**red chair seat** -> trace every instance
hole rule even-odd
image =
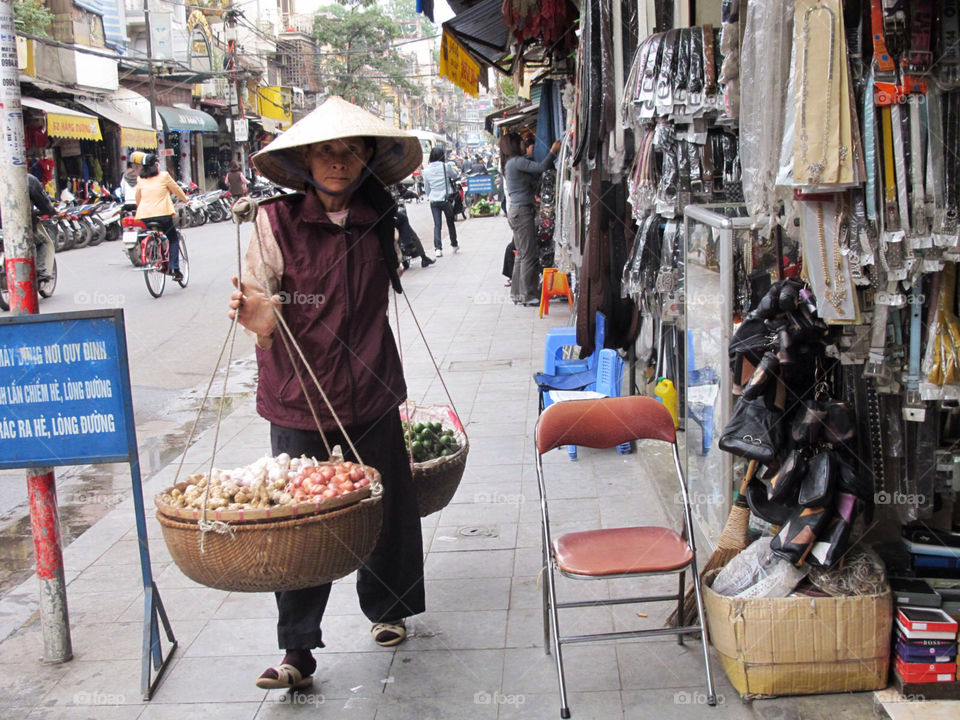
[[[566,534],[556,539],[553,544],[554,554],[558,567],[565,573],[592,576],[618,575],[636,573],[667,572],[685,567],[690,564],[693,554],[687,542],[677,533],[669,528],[650,526],[591,530]]]

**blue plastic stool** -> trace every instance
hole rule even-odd
[[[615,349],[602,349],[599,354],[597,369],[596,392],[611,397],[619,397],[621,393],[624,362]],[[631,453],[631,443],[627,442],[616,446],[618,454],[625,455]],[[572,461],[577,461],[577,445],[567,445],[568,455]]]
[[[714,429],[714,404],[704,405],[690,403],[687,408],[687,416],[700,427],[702,436],[700,456],[706,456],[711,448]],[[690,387],[715,384],[719,383],[715,369],[709,367],[700,369],[695,368],[696,363],[694,346],[693,331],[688,328],[686,355],[687,376]]]
[[[547,332],[545,342],[544,365],[544,375],[560,375],[571,374],[595,369],[599,352],[605,345],[605,316],[597,311],[595,321],[595,328],[594,351],[588,358],[580,359],[567,359],[561,357],[564,347],[577,345],[576,332],[576,327],[561,327],[553,328]]]
[[[566,374],[587,370],[587,359],[562,359],[561,355],[565,347],[577,345],[575,327],[556,327],[547,332],[545,340],[544,363],[544,373],[549,375]]]

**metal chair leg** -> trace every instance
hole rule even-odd
[[[559,622],[554,579],[551,565],[547,565],[546,573],[549,593],[551,629],[553,636],[553,646],[557,671],[561,705],[560,714],[562,719],[570,718],[565,682],[561,649],[559,629]]]
[[[551,637],[549,612],[551,607],[549,589],[548,583],[544,580],[541,584],[542,596],[542,604],[544,643],[544,653],[550,655],[550,647]],[[545,575],[550,572],[549,567],[550,560],[544,551],[542,571]]]
[[[685,625],[684,610],[685,582],[685,575],[686,571],[685,569],[679,573],[679,581],[677,613],[677,626],[681,627]],[[678,644],[682,646],[684,643],[683,634],[678,632],[677,640]]]
[[[694,588],[697,605],[698,618],[701,630],[701,639],[704,661],[706,678],[707,698],[708,705],[715,706],[717,701],[714,689],[709,652],[709,644],[700,577],[696,569],[696,564],[694,563],[691,568],[693,575]]]

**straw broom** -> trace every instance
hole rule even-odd
[[[754,459],[749,465],[738,494],[714,551],[700,572],[701,581],[723,568],[746,547],[747,533],[750,511],[746,499],[746,489],[758,466],[758,462]],[[697,608],[695,590],[692,582],[684,597],[683,618],[678,618],[676,609],[667,619],[667,626],[683,626],[686,619],[696,614]]]

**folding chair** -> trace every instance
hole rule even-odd
[[[699,632],[701,636],[708,704],[716,705],[708,647],[708,642],[688,491],[680,463],[673,420],[665,407],[651,397],[630,396],[624,397],[565,401],[548,406],[539,418],[536,428],[537,476],[541,504],[542,544],[546,578],[543,591],[543,609],[545,652],[550,653],[551,638],[557,669],[561,706],[561,718],[570,718],[561,649],[564,644],[648,636],[677,635],[679,645],[683,643],[683,636]],[[641,438],[671,443],[676,474],[683,499],[683,525],[680,533],[666,527],[640,526],[571,532],[554,539],[551,535],[542,457],[549,451],[562,445],[581,445],[593,448],[607,448]],[[671,601],[676,602],[679,616],[683,617],[685,571],[692,571],[697,607],[697,623],[692,625],[569,636],[560,635],[558,609],[602,605]],[[558,602],[554,574],[555,570],[572,579],[598,579],[631,578],[677,573],[679,580],[677,594],[622,598],[593,601]]]

